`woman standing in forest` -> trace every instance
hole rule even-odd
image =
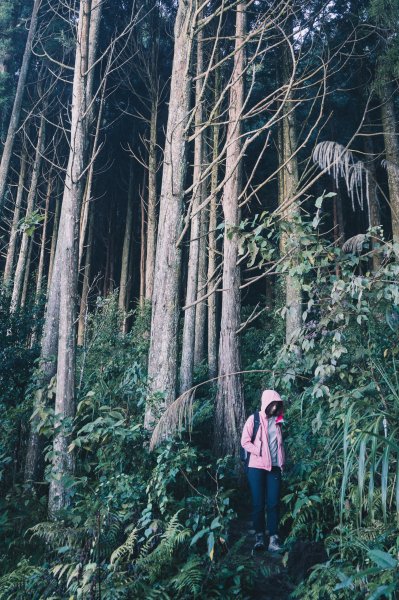
[[[245,423],[241,439],[241,445],[249,454],[247,474],[252,496],[253,524],[255,531],[255,550],[262,550],[265,546],[265,504],[267,512],[267,522],[270,538],[268,550],[272,552],[279,552],[281,548],[278,537],[279,509],[281,481],[281,474],[285,461],[285,456],[281,428],[281,424],[283,420],[283,403],[279,394],[273,390],[265,390],[262,395],[260,412],[250,416]]]

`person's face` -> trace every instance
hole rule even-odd
[[[282,408],[282,403],[280,402],[272,402],[266,409],[266,414],[269,416],[275,416],[281,412]]]

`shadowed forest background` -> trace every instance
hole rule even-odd
[[[399,382],[398,378],[399,288],[399,0],[206,0],[1,0],[0,13],[0,599],[79,599],[298,598],[305,600],[397,598],[399,537]],[[246,417],[259,408],[262,389],[277,389],[286,403],[284,433],[288,462],[283,479],[282,524],[285,552],[281,560],[254,560],[247,548],[248,492],[239,459],[240,436]]]

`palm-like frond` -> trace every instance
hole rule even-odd
[[[364,234],[358,234],[350,238],[343,244],[342,249],[345,253],[361,254],[363,247],[363,245],[367,239],[367,236]]]
[[[351,199],[353,211],[355,207],[355,199],[363,211],[365,202],[369,208],[370,202],[369,185],[371,176],[370,172],[362,161],[356,160],[353,154],[349,149],[338,143],[333,141],[323,141],[316,145],[312,155],[313,161],[319,165],[321,169],[325,170],[333,177],[336,184],[338,186],[340,178],[344,179],[348,193]]]
[[[168,407],[166,409],[154,429],[150,442],[150,450],[152,450],[161,442],[164,437],[172,432],[180,431],[185,426],[191,427],[193,415],[193,403],[196,387],[195,387],[182,394]]]

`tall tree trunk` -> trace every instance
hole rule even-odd
[[[24,275],[22,290],[20,302],[20,308],[24,308],[26,304],[28,293],[30,276],[31,266],[31,259],[33,244],[33,236],[29,238],[28,245]]]
[[[389,195],[392,225],[393,238],[394,242],[399,243],[399,146],[397,138],[395,113],[392,86],[386,83],[383,89],[381,112],[387,164]]]
[[[159,222],[155,268],[151,331],[148,370],[151,391],[164,392],[166,405],[174,401],[176,388],[177,332],[179,312],[179,290],[181,263],[181,248],[176,245],[182,230],[182,215],[186,169],[186,127],[188,119],[190,96],[190,62],[192,41],[190,36],[193,23],[194,5],[192,1],[180,0],[177,13],[174,32],[175,42],[168,116],[164,154],[164,164],[161,190]],[[151,428],[154,418],[151,407],[147,406],[144,426]]]
[[[209,214],[208,207],[204,207],[200,214],[200,235],[199,244],[198,273],[197,300],[205,295],[207,290],[207,240],[209,228]],[[206,300],[202,300],[196,305],[195,322],[194,366],[197,367],[206,359],[206,332],[207,310],[207,304]],[[201,200],[205,199],[207,193],[201,195]],[[205,181],[202,186],[202,190],[206,190]]]
[[[333,198],[333,214],[334,236],[334,243],[337,247],[341,247],[345,240],[345,233],[343,212],[342,195],[339,186],[333,183],[335,194]],[[339,279],[341,275],[341,268],[339,263],[335,263],[335,269],[336,275]]]
[[[103,79],[100,103],[97,116],[95,132],[90,161],[81,211],[80,222],[79,247],[79,268],[82,261],[88,221],[91,208],[94,171],[94,166],[98,150],[100,130],[104,105],[106,82],[108,71]],[[87,85],[88,106],[92,100],[93,92],[93,78],[94,70],[93,66],[95,59],[93,52],[93,40],[96,40],[97,45],[100,24],[101,12],[98,8],[98,0],[93,2],[92,15],[94,21],[93,26],[94,30],[92,32],[92,23],[90,27],[89,58],[89,69]],[[89,110],[87,128],[89,128],[94,111],[94,106],[92,105]]]
[[[87,86],[90,45],[90,32],[91,20],[95,4],[97,12],[102,10],[95,0],[81,0],[78,25],[72,99],[70,154],[66,173],[61,220],[63,225],[61,251],[62,267],[60,281],[60,312],[63,318],[59,320],[59,330],[57,374],[55,409],[55,433],[53,443],[52,477],[50,483],[48,508],[50,517],[54,518],[60,510],[69,504],[69,490],[64,481],[65,477],[73,474],[73,456],[68,450],[71,422],[75,412],[75,374],[76,334],[75,330],[78,283],[79,239],[79,227],[83,190],[83,174],[86,168],[88,116],[87,112],[90,93]]]
[[[149,147],[148,188],[147,224],[146,239],[145,279],[145,297],[148,302],[152,300],[154,276],[156,243],[157,223],[157,187],[156,183],[157,161],[156,146],[157,148],[157,127],[158,105],[158,98],[153,98],[151,108],[150,133]]]
[[[201,213],[197,212],[202,199],[203,182],[201,183],[203,156],[203,134],[201,130],[203,122],[203,101],[201,97],[202,85],[202,79],[200,75],[203,71],[203,32],[201,29],[197,36],[197,73],[195,103],[195,130],[193,182],[194,187],[192,200],[194,216],[191,218],[189,251],[186,296],[185,303],[188,307],[184,313],[184,318],[180,375],[180,395],[192,387],[194,362],[196,332],[195,331],[197,306],[195,304],[197,297],[200,239],[200,229]]]
[[[238,235],[231,232],[231,228],[239,225],[240,220],[239,197],[242,186],[242,166],[239,158],[241,147],[240,135],[241,131],[241,115],[244,99],[244,68],[245,60],[243,43],[245,35],[246,12],[244,2],[239,2],[236,9],[236,22],[234,67],[232,77],[233,81],[230,92],[228,124],[226,142],[226,182],[224,186],[222,203],[225,223],[223,254],[223,284],[219,355],[219,376],[216,400],[215,429],[215,449],[218,455],[237,454],[240,435],[244,422],[245,413],[242,381],[241,376],[237,374],[241,369],[239,340],[237,332],[240,326],[241,315],[240,270],[238,264]]]
[[[57,195],[53,222],[53,226],[51,242],[50,252],[48,273],[47,284],[47,295],[49,292],[53,270],[57,241],[59,224],[61,205],[61,200]]]
[[[49,212],[50,197],[51,197],[53,181],[49,175],[45,204],[45,213],[44,217],[40,249],[39,262],[37,273],[36,285],[36,289],[35,293],[36,301],[38,301],[41,293],[44,268],[45,256],[46,245],[47,239],[47,228]]]
[[[215,116],[215,122],[212,129],[212,162],[211,179],[210,202],[209,214],[208,255],[208,272],[207,276],[208,286],[208,331],[207,339],[208,343],[208,368],[209,378],[214,378],[217,374],[218,365],[217,322],[217,297],[216,292],[210,293],[215,284],[217,264],[217,244],[216,240],[217,216],[217,200],[216,189],[218,184],[219,168],[218,155],[219,157],[219,147],[220,125],[217,121],[219,117],[218,112]],[[218,69],[215,76],[215,104],[220,94],[220,70]]]
[[[298,166],[297,157],[294,153],[297,147],[294,105],[290,93],[285,100],[283,109],[282,130],[282,164],[285,165],[282,170],[283,192],[283,202],[286,207],[282,211],[283,219],[290,225],[290,233],[282,235],[281,249],[283,253],[291,251],[299,246],[299,239],[295,224],[300,215],[299,204],[290,200],[295,196],[298,186]],[[285,278],[285,299],[287,311],[286,316],[286,344],[294,343],[300,331],[302,324],[302,302],[301,283],[298,277],[288,274]],[[291,74],[291,54],[285,43],[282,51],[283,71],[284,83],[289,85]],[[292,32],[292,17],[289,17],[290,29],[290,36]],[[295,351],[299,352],[297,346]]]
[[[140,196],[140,274],[139,297],[139,305],[141,309],[144,307],[145,300],[146,280],[146,229],[145,206],[144,194],[145,192],[145,182],[143,188],[143,192]]]
[[[381,220],[378,196],[377,179],[377,175],[374,154],[374,146],[372,136],[364,136],[364,148],[367,159],[367,174],[368,180],[367,184],[368,188],[368,220],[370,228],[381,226]],[[377,271],[381,264],[380,256],[377,250],[372,256],[372,265],[373,271]],[[376,243],[373,239],[372,244],[373,250],[376,246]]]
[[[129,178],[127,202],[127,210],[125,222],[125,228],[122,255],[121,270],[118,305],[121,312],[125,313],[127,309],[127,289],[129,273],[129,262],[131,242],[133,221],[133,193],[134,189],[133,184],[133,166],[131,161],[129,172]],[[123,329],[125,332],[126,322],[126,318],[124,318],[123,325]]]
[[[30,186],[28,194],[25,219],[29,219],[32,215],[34,209],[37,191],[44,144],[45,130],[45,120],[42,114],[39,129],[37,142]],[[23,287],[24,275],[28,254],[30,237],[27,232],[23,231],[18,260],[15,273],[10,309],[12,313],[19,307]]]
[[[342,196],[339,187],[334,184],[334,189],[335,193],[333,210],[334,214],[334,239],[336,244],[342,245],[345,240],[345,231],[343,211]]]
[[[86,328],[88,309],[88,298],[90,287],[91,265],[93,250],[94,226],[94,206],[92,206],[89,216],[88,235],[84,267],[83,272],[83,280],[80,304],[78,326],[78,332],[77,343],[80,347],[84,345],[84,341]]]
[[[61,253],[62,235],[59,235],[54,257],[52,273],[49,277],[50,283],[44,323],[41,341],[41,348],[40,363],[37,374],[37,380],[33,403],[33,414],[31,420],[24,473],[24,483],[29,486],[33,484],[37,476],[41,444],[41,440],[38,430],[40,419],[37,413],[46,402],[48,394],[48,387],[57,370],[56,356],[57,352],[60,303],[60,295]],[[59,228],[62,233],[63,223],[62,217]]]
[[[10,233],[10,237],[8,246],[3,279],[5,287],[9,285],[12,278],[12,274],[14,262],[17,238],[17,232],[20,215],[24,189],[26,169],[26,152],[24,149],[21,158],[19,178],[12,223]]]
[[[18,82],[8,129],[7,135],[4,146],[0,164],[0,209],[2,208],[10,162],[12,154],[15,136],[17,131],[20,118],[23,97],[26,85],[32,51],[32,43],[37,30],[39,9],[41,4],[41,0],[35,0],[33,5],[30,25],[18,78]]]
[[[132,291],[135,273],[135,266],[136,266],[135,262],[136,258],[135,253],[135,245],[134,234],[131,237],[131,242],[129,256],[129,272],[127,284],[127,288],[126,292],[128,307],[132,296]],[[128,326],[128,321],[126,324],[126,331]]]

